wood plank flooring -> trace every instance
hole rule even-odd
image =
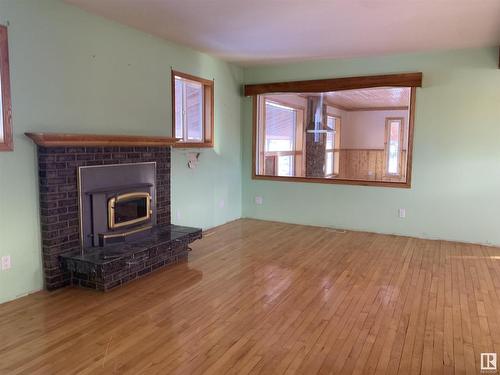
[[[500,352],[500,249],[489,247],[357,232],[340,233],[330,229],[251,220],[239,220],[214,229],[194,245],[189,262],[165,269],[108,294],[69,288],[53,293],[41,292],[0,306],[0,374],[317,374],[479,374],[481,352]]]

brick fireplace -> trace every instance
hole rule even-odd
[[[201,229],[170,225],[170,147],[165,145],[131,146],[87,146],[61,145],[69,136],[65,135],[57,142],[43,142],[32,137],[37,144],[39,179],[42,250],[45,284],[49,291],[72,284],[103,290],[108,290],[114,288],[163,266],[187,259],[188,244],[201,236]],[[154,165],[155,171],[153,184],[155,189],[154,196],[154,231],[137,239],[125,242],[120,242],[102,247],[90,246],[83,241],[78,179],[79,167],[115,165],[137,165],[139,164]],[[91,143],[105,142],[95,140]]]

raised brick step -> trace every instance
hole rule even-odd
[[[159,268],[186,260],[188,255],[188,244],[202,237],[202,229],[170,225],[156,230],[149,235],[142,239],[124,243],[86,249],[82,252],[77,252],[70,254],[65,254],[60,257],[63,267],[69,274],[71,284],[103,291],[108,291],[150,273]]]

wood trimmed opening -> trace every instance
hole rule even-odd
[[[412,155],[414,126],[414,117],[416,97],[416,87],[421,86],[422,73],[414,73],[405,81],[398,74],[394,86],[390,85],[391,81],[385,76],[379,80],[376,75],[372,78],[364,77],[360,82],[356,82],[357,77],[349,78],[350,85],[361,87],[367,78],[369,82],[383,82],[386,86],[369,88],[373,89],[398,88],[407,92],[407,99],[404,104],[390,105],[382,105],[376,108],[367,107],[351,108],[342,108],[349,113],[377,111],[384,115],[383,111],[393,111],[395,114],[385,115],[386,118],[399,117],[396,111],[406,111],[404,123],[401,130],[400,153],[398,159],[398,173],[386,173],[388,165],[385,148],[385,136],[386,130],[385,117],[381,120],[380,145],[375,148],[367,148],[364,155],[377,155],[377,172],[370,175],[353,178],[346,172],[346,163],[341,161],[348,159],[348,154],[361,151],[342,146],[340,139],[340,130],[335,143],[335,169],[333,174],[320,176],[310,175],[279,175],[274,163],[273,173],[264,173],[262,165],[262,130],[259,125],[259,121],[264,119],[261,97],[272,97],[274,101],[279,101],[279,97],[293,94],[304,97],[314,94],[307,92],[292,92],[288,89],[281,93],[269,93],[258,95],[253,95],[253,154],[252,177],[254,179],[296,182],[303,182],[341,184],[403,188],[411,188]],[[257,91],[246,90],[245,92],[259,92],[265,88],[275,89],[285,87],[290,88],[305,87],[303,83],[309,81],[301,81],[297,87],[294,82],[257,85]],[[314,87],[328,87],[333,80],[326,80],[322,86],[319,81],[314,81]],[[342,135],[350,124],[342,118]],[[322,143],[327,141],[325,135],[329,131],[325,128],[324,134],[318,136]],[[301,150],[295,150],[307,159],[307,154],[304,146]],[[418,86],[399,86],[404,82],[409,82]],[[307,120],[309,114],[305,114],[304,130],[308,127]],[[309,135],[306,129],[302,135],[304,142]],[[324,149],[323,159],[326,166],[326,152],[332,151]],[[332,105],[331,101],[326,100],[328,105]],[[307,164],[307,160],[303,160],[303,165]],[[328,117],[332,117],[332,113],[328,113]],[[309,110],[303,107],[305,113]],[[341,89],[341,93],[348,90]]]
[[[172,70],[171,74],[172,96],[172,135],[180,141],[173,146],[184,148],[213,147],[214,137],[214,82],[206,79]]]
[[[10,82],[9,62],[8,45],[8,34],[6,26],[0,25],[0,85],[1,89],[0,98],[0,117],[1,121],[0,126],[0,151],[13,151],[13,139],[12,120],[11,105]]]

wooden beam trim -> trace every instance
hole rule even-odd
[[[202,83],[203,85],[212,86],[214,85],[214,81],[189,74],[177,71],[172,69],[171,72],[173,81],[175,77],[176,76],[190,80],[196,82]]]
[[[35,142],[34,143],[40,146],[47,147],[74,146],[170,146],[176,143],[178,139],[170,137],[142,136],[116,135],[77,134],[53,133],[35,133],[29,132],[24,134]]]
[[[350,77],[315,80],[269,83],[244,85],[244,96],[250,96],[271,93],[308,92],[324,92],[379,87],[422,87],[422,72],[415,73],[393,74],[385,75]]]
[[[3,119],[2,117],[3,129],[3,140],[0,144],[0,151],[12,151],[14,146],[13,143],[12,114],[10,83],[9,58],[8,35],[7,26],[0,25],[0,69],[1,93],[0,91]]]
[[[302,177],[269,176],[265,175],[254,175],[251,179],[258,180],[266,180],[284,182],[318,183],[325,184],[339,184],[343,185],[366,186],[384,187],[397,188],[402,188],[411,189],[411,182],[398,182],[382,181],[370,180],[338,179],[332,178]]]

